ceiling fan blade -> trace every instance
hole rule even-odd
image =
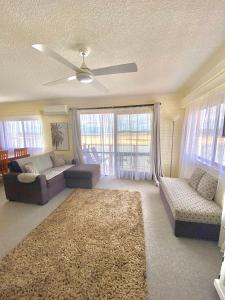
[[[107,93],[108,91],[108,89],[98,81],[95,79],[90,83],[96,88],[96,89],[104,93]]]
[[[114,74],[123,73],[137,72],[137,67],[136,63],[127,63],[129,64],[124,64],[112,66],[92,70],[92,72],[95,76],[106,75]]]
[[[72,76],[64,78],[59,79],[54,81],[48,82],[42,85],[47,86],[51,86],[63,83],[77,79],[76,78],[75,74],[74,76]]]
[[[63,64],[73,70],[77,72],[81,71],[80,70],[80,68],[79,68],[73,64],[57,53],[51,49],[47,46],[43,44],[33,44],[32,47],[41,52],[51,57],[57,61]]]

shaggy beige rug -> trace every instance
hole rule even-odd
[[[27,300],[46,299],[79,299],[83,300],[90,299],[139,299],[147,299],[147,293],[145,277],[146,268],[145,263],[144,236],[140,194],[135,192],[97,189],[89,190],[78,189],[42,223],[29,234],[20,244],[0,262],[0,300],[22,299]]]

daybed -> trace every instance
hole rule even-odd
[[[179,237],[180,236],[203,239],[218,241],[220,228],[222,209],[214,200],[210,201],[201,196],[197,190],[192,187],[187,179],[163,177],[160,180],[160,189],[161,197],[163,201],[173,228],[175,236]]]

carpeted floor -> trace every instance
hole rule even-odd
[[[161,200],[158,188],[151,182],[143,181],[121,180],[106,176],[101,178],[96,187],[97,188],[137,191],[141,193],[142,206],[144,219],[145,245],[147,269],[147,276],[148,294],[149,300],[220,300],[213,285],[213,281],[218,275],[221,267],[222,257],[216,242],[175,237]],[[71,189],[65,189],[45,205],[41,206],[23,203],[6,201],[3,187],[0,183],[0,259],[8,253],[28,234],[39,224],[71,194]]]
[[[144,233],[140,193],[126,191],[97,189],[93,190],[86,190],[78,189],[72,195],[35,229],[12,251],[3,259],[0,265],[0,290],[1,300],[6,299],[98,299],[147,299],[147,292],[145,276],[146,271],[144,241]]]

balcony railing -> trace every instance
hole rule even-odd
[[[97,151],[94,147],[90,148],[83,149],[83,153],[84,157],[86,163],[96,163],[101,165],[102,174],[107,175],[115,175],[115,169],[117,169],[117,172],[121,172],[125,171],[130,172],[149,172],[151,168],[151,153],[143,152],[138,152],[116,151],[118,152],[112,151]]]

